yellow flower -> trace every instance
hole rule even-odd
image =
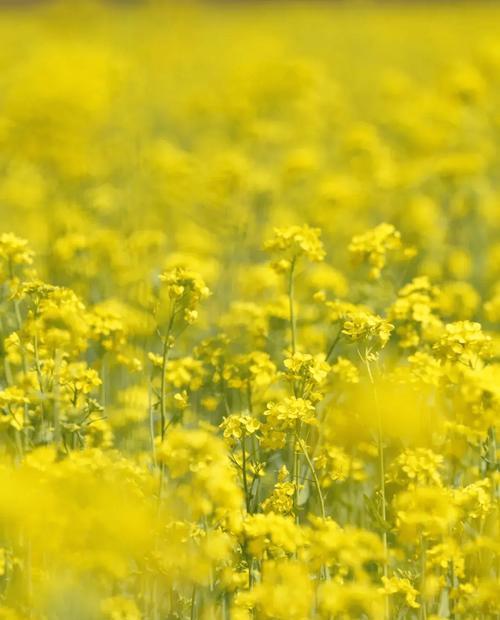
[[[278,402],[269,402],[264,413],[267,419],[266,423],[278,428],[294,428],[297,422],[301,422],[310,425],[317,425],[317,420],[314,407],[310,401],[300,398],[290,397]]]
[[[435,453],[431,450],[422,448],[404,450],[391,464],[387,476],[388,480],[409,488],[429,486],[442,486],[441,470],[444,468],[444,458],[440,455]]]
[[[370,266],[370,277],[374,279],[379,279],[383,268],[385,267],[388,253],[393,252],[402,248],[401,235],[392,224],[382,223],[373,229],[365,233],[353,237],[349,246],[349,250],[354,259],[359,262],[367,261]]]
[[[394,328],[394,326],[384,319],[374,314],[362,311],[357,311],[348,314],[342,328],[342,333],[353,341],[363,340],[370,344],[374,344],[379,348],[384,348],[390,338],[391,333]]]
[[[33,263],[34,252],[29,249],[27,240],[18,237],[12,233],[2,233],[0,236],[0,259],[4,260],[7,264],[9,269],[19,265],[29,266]]]
[[[409,491],[403,492],[396,496],[394,503],[396,513],[398,530],[402,538],[408,541],[415,540],[421,535],[433,537],[442,535],[457,522],[460,513],[454,501],[452,493],[446,489],[438,487],[418,487]]]
[[[441,357],[455,361],[461,361],[472,365],[476,359],[487,356],[490,350],[491,338],[484,333],[480,324],[475,322],[465,321],[459,321],[446,324],[444,334],[434,347],[437,352]]]
[[[393,576],[389,578],[384,576],[383,575],[382,580],[384,586],[383,591],[388,594],[403,594],[405,598],[405,602],[408,607],[416,609],[420,607],[420,605],[416,600],[418,592],[411,584],[407,578]]]
[[[307,226],[291,226],[287,228],[274,228],[274,237],[265,243],[265,249],[269,252],[279,257],[274,264],[279,271],[284,271],[289,268],[292,263],[302,256],[313,262],[319,262],[323,260],[325,256],[325,252],[320,239],[320,230],[316,228],[312,228]]]
[[[260,422],[248,414],[233,414],[224,418],[224,419],[220,426],[223,430],[223,436],[228,439],[233,440],[239,440],[248,435],[248,436],[252,435],[258,431],[260,427]]]

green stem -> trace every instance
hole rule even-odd
[[[19,333],[22,329],[22,319],[20,311],[19,303],[17,299],[13,300],[14,311],[16,322],[16,327]],[[21,353],[23,369],[25,376],[28,372],[28,367],[25,349],[21,341],[20,347],[21,349]]]
[[[196,585],[193,585],[191,600],[191,604],[190,619],[194,620],[196,616],[195,612],[196,608]]]
[[[323,519],[326,519],[326,515],[325,504],[319,480],[313,463],[309,455],[306,447],[304,443],[298,435],[296,435],[296,439],[307,462],[315,483],[316,488],[321,509],[321,514]]]
[[[293,439],[292,448],[293,452],[292,457],[292,476],[294,483],[294,506],[295,516],[297,524],[299,523],[298,505],[299,485],[299,470],[300,466],[299,457],[299,453],[297,449],[298,438],[300,431],[299,421],[297,420]]]
[[[289,306],[289,311],[291,334],[291,351],[294,355],[296,351],[296,319],[294,305],[294,277],[296,261],[296,258],[294,257],[291,262],[290,268],[288,288]]]
[[[38,340],[38,336],[37,331],[35,331],[34,340],[34,354],[35,364],[37,379],[39,384],[39,388],[41,396],[41,418],[39,427],[37,433],[37,437],[34,441],[41,441],[43,437],[46,415],[45,404],[44,400],[45,394],[45,390],[43,382],[43,377],[41,367],[39,351]]]
[[[426,547],[425,540],[422,533],[420,536],[420,568],[421,572],[420,579],[420,593],[421,599],[420,616],[421,620],[427,620],[427,608],[425,600],[425,592],[424,594],[426,575]]]
[[[154,421],[154,413],[152,403],[152,388],[150,383],[148,387],[148,396],[149,430],[153,464],[155,467],[157,463],[156,458],[155,436]]]
[[[241,439],[242,457],[242,474],[244,490],[245,498],[245,502],[247,513],[251,514],[250,513],[250,497],[248,485],[246,466],[246,438],[244,432]]]
[[[453,559],[450,563],[449,572],[449,578],[448,599],[448,603],[450,616],[450,620],[456,620],[457,616],[455,612],[455,602],[453,597],[456,579],[455,576],[454,564]]]
[[[377,443],[378,455],[379,479],[381,498],[381,517],[383,524],[382,538],[384,553],[383,571],[384,577],[388,578],[388,545],[387,532],[385,528],[387,514],[386,501],[385,474],[384,452],[382,424],[378,395],[370,364],[368,360],[368,353],[366,353],[364,358],[369,378],[372,388],[375,405],[377,425]],[[390,614],[388,597],[385,597],[385,616],[388,620]]]
[[[329,361],[341,337],[342,333],[343,326],[341,325],[332,343],[327,352],[325,360],[327,362]]]
[[[166,429],[166,371],[169,355],[171,348],[170,338],[175,314],[175,308],[173,308],[170,317],[163,343],[161,377],[160,408],[160,415],[161,427],[160,432],[162,442],[163,441]]]
[[[54,399],[53,412],[54,434],[54,442],[58,451],[61,451],[62,437],[60,415],[60,389],[59,374],[61,359],[61,355],[57,349],[55,352],[54,377]]]
[[[492,499],[495,503],[497,496],[497,491],[496,474],[498,466],[497,467],[496,450],[497,452],[496,443],[496,430],[493,426],[488,429],[488,469],[490,474],[491,486],[491,493]]]

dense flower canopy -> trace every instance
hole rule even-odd
[[[499,482],[497,436],[500,408],[500,44],[500,10],[492,4],[421,6],[307,3],[205,4],[150,2],[124,5],[74,1],[0,12],[0,620],[307,620],[497,620],[500,606]]]

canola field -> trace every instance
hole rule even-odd
[[[356,3],[82,3],[76,0],[0,10],[0,620],[497,620],[500,616],[499,466],[496,438],[500,408],[500,8],[493,3],[364,4]]]

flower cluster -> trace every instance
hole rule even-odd
[[[273,238],[266,242],[265,248],[268,252],[277,256],[277,260],[273,264],[278,271],[286,271],[298,258],[303,256],[313,262],[319,262],[325,259],[325,252],[320,239],[320,230],[316,228],[311,228],[308,226],[292,226],[288,228],[275,228]]]
[[[370,267],[369,276],[374,279],[380,279],[382,271],[386,264],[388,255],[393,252],[402,248],[401,236],[399,231],[391,224],[383,223],[373,229],[367,232],[353,237],[348,249],[356,261],[362,262],[366,261]]]
[[[0,10],[0,367],[0,620],[499,620],[500,248],[500,47],[497,42],[498,8],[477,2],[400,8],[307,3],[230,3],[135,2],[109,3],[56,1]],[[370,43],[370,54],[359,45],[360,34]]]

